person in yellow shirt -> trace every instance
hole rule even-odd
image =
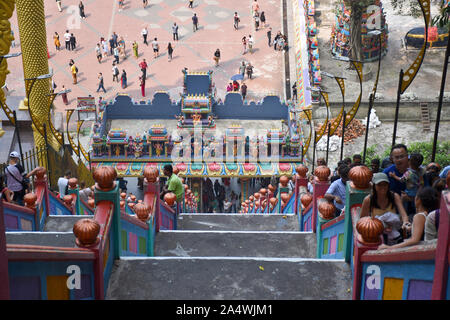
[[[74,65],[76,64],[72,64],[71,69],[71,71],[73,79],[73,84],[77,84],[77,78],[78,68]]]

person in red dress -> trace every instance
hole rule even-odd
[[[142,96],[145,97],[145,79],[141,76],[140,78],[139,76],[141,90]]]

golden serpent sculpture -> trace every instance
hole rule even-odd
[[[11,43],[14,39],[11,33],[11,26],[9,20],[12,16],[14,11],[15,5],[15,0],[1,0],[0,3],[0,55],[4,56],[10,52]],[[12,124],[15,125],[15,122],[12,110],[6,105],[6,98],[4,94],[3,90],[0,90],[0,104],[2,108]],[[0,88],[4,86],[6,82],[6,77],[10,72],[7,65],[7,59],[2,59],[0,66]]]

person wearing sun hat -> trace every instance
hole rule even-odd
[[[390,212],[401,215],[399,216],[403,222],[402,228],[406,228],[410,226],[409,219],[405,209],[402,203],[400,195],[394,192],[389,190],[389,183],[390,181],[386,173],[374,173],[372,180],[372,192],[364,198],[361,209],[360,217],[370,216],[373,218],[384,215],[385,213]]]

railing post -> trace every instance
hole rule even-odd
[[[353,238],[353,232],[352,211],[361,209],[362,203],[365,197],[371,192],[371,188],[364,190],[358,190],[352,187],[349,180],[346,185],[346,199],[345,203],[344,234],[344,258],[347,263],[349,263],[351,259],[351,255]]]
[[[450,243],[450,221],[449,217],[450,211],[450,191],[444,191],[441,196],[440,215],[439,221],[438,240],[435,257],[435,270],[433,280],[431,300],[445,300],[447,299],[446,295],[447,291],[449,267],[448,258],[448,250]]]
[[[311,219],[312,225],[312,229],[314,233],[316,233],[318,221],[318,200],[322,198],[328,189],[330,184],[328,181],[315,181],[313,187],[313,204],[312,221]]]
[[[0,289],[0,300],[9,300],[10,298],[9,280],[8,265],[8,258],[6,244],[6,239],[4,219],[3,202],[4,201],[0,200],[0,284],[1,282]],[[0,198],[1,200],[2,193],[0,193]]]
[[[355,244],[354,260],[354,269],[352,289],[352,300],[361,300],[361,295],[362,277],[362,267],[361,258],[364,253],[369,250],[376,250],[380,243],[368,246],[362,244],[357,240]]]

